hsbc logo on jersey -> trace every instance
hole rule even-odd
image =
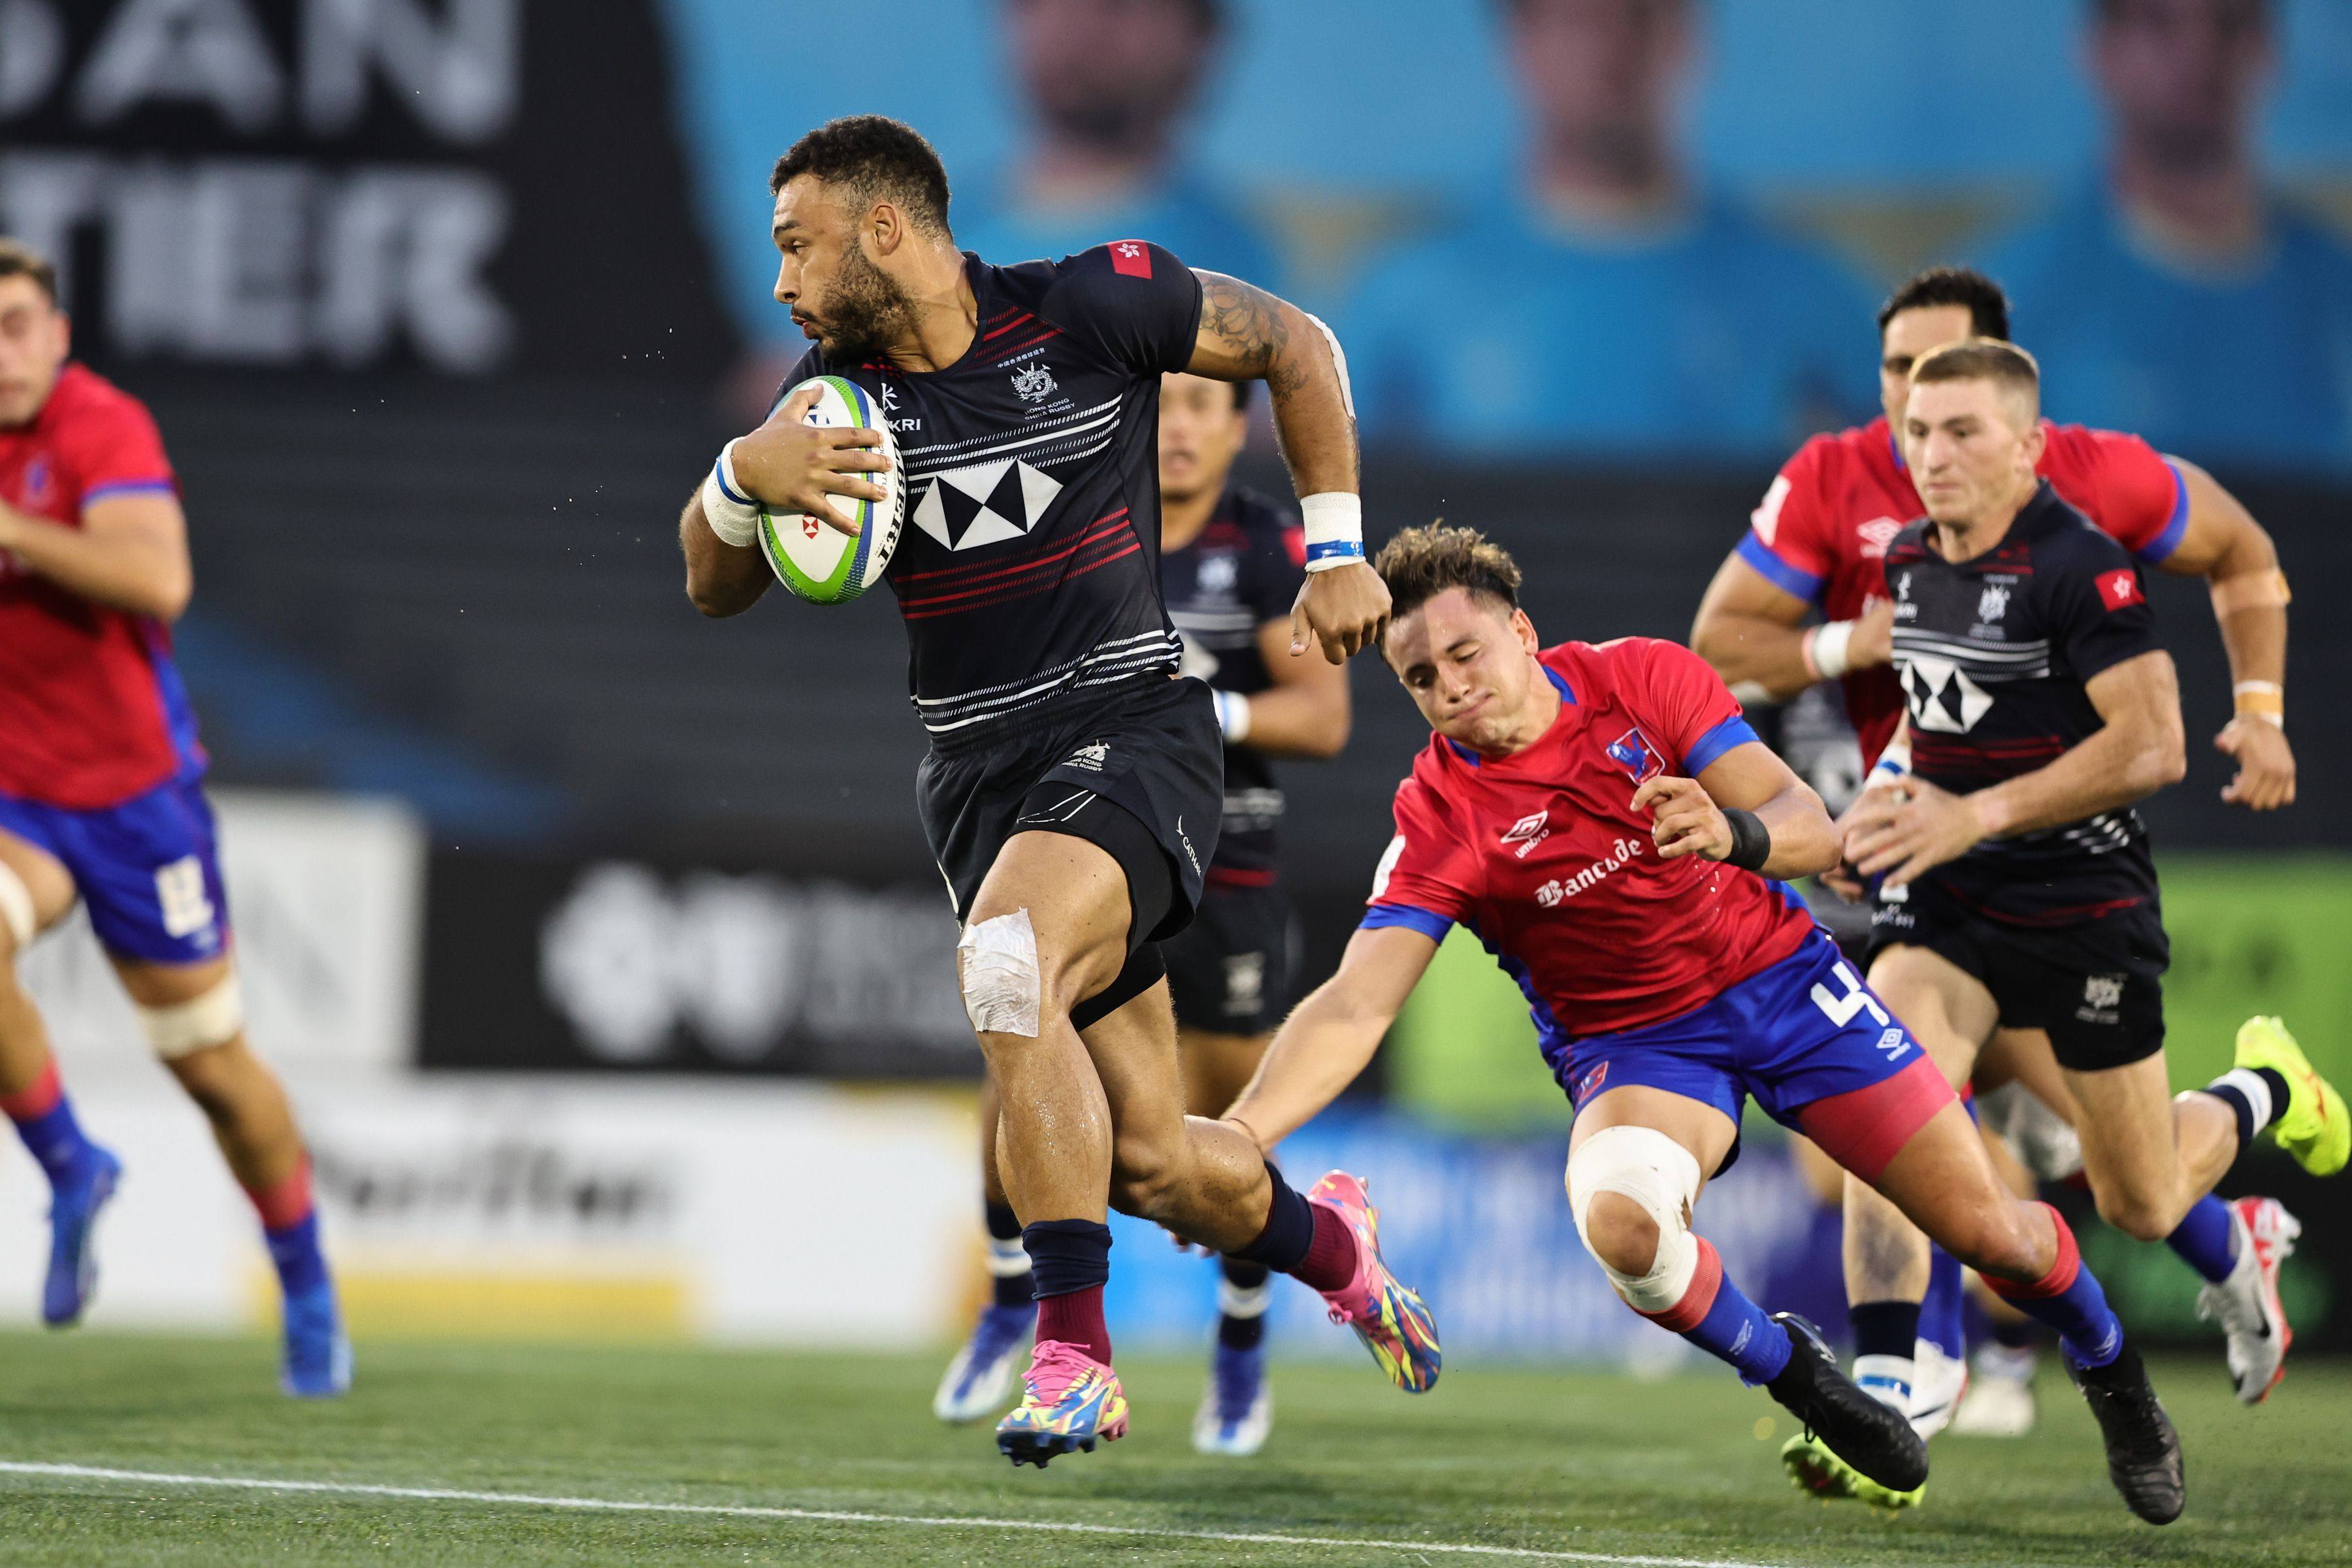
[[[1904,660],[1899,677],[1911,722],[1918,730],[1947,732],[1967,732],[1990,710],[1994,699],[1951,660],[1929,656],[1911,656]]]
[[[1516,847],[1515,855],[1523,860],[1534,847],[1549,835],[1546,826],[1549,811],[1540,811],[1521,818],[1500,836],[1500,844],[1505,847]]]
[[[950,550],[964,551],[1025,536],[1039,521],[1064,486],[1048,475],[1021,460],[1009,459],[946,470],[928,480],[911,515],[919,529]]]
[[[1624,768],[1633,781],[1638,784],[1664,773],[1664,760],[1636,726],[1605,747],[1605,754]]]
[[[2127,570],[2120,570],[2101,574],[2097,581],[2097,587],[2101,599],[2111,613],[2145,601],[2137,574]]]

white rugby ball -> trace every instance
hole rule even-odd
[[[898,542],[904,514],[903,475],[896,442],[877,401],[863,388],[843,377],[814,376],[790,390],[787,398],[811,387],[818,390],[818,399],[806,416],[806,424],[821,427],[877,429],[882,437],[879,450],[890,464],[887,472],[861,475],[877,482],[886,493],[881,502],[835,495],[830,500],[861,530],[853,537],[814,515],[760,510],[760,538],[763,552],[779,580],[796,596],[818,604],[840,604],[856,598],[882,578]]]

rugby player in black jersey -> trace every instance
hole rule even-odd
[[[2040,480],[2039,374],[2030,354],[1997,340],[1969,340],[1928,353],[1914,366],[1902,440],[1927,515],[1894,538],[1885,559],[1895,663],[1907,708],[1893,752],[1844,822],[1844,856],[1874,887],[1871,984],[1941,1063],[1962,1062],[2000,1026],[2045,1029],[2076,1104],[2085,1171],[2103,1217],[2133,1236],[2239,1259],[2220,1287],[2273,1348],[2259,1368],[2231,1367],[2242,1394],[2274,1383],[2288,1335],[2274,1281],[2293,1226],[2269,1200],[2243,1200],[2235,1212],[2210,1195],[2242,1148],[2265,1129],[2315,1174],[2341,1169],[2348,1139],[2344,1105],[2275,1020],[2256,1019],[2239,1034],[2237,1066],[2202,1090],[2169,1095],[2159,983],[2168,956],[2147,833],[2133,805],[2184,774],[2183,728],[2172,661],[2160,647],[2136,559]],[[2183,1503],[2179,1452],[2127,1349],[2113,1364],[2069,1363],[2106,1434],[2111,1474],[2137,1512],[2161,1522]],[[1908,1251],[1911,1279],[1925,1283],[1927,1243],[1897,1213],[1848,1187],[1848,1271]]]
[[[1300,1194],[1234,1129],[1187,1117],[1160,942],[1183,929],[1199,905],[1223,811],[1222,740],[1210,689],[1177,676],[1181,647],[1162,604],[1159,573],[1157,413],[1163,374],[1265,381],[1305,519],[1307,563],[1286,656],[1305,657],[1311,640],[1334,665],[1378,639],[1389,596],[1362,560],[1354,432],[1343,358],[1321,322],[1242,280],[1188,269],[1157,245],[1125,239],[1064,258],[998,268],[955,247],[945,172],[929,142],[897,121],[857,115],[811,131],[781,157],[772,174],[779,299],[815,343],[785,384],[824,372],[858,382],[887,412],[902,461],[908,520],[887,574],[908,632],[914,704],[932,740],[918,780],[918,806],[961,925],[958,984],[1001,1100],[996,1161],[1035,1276],[1040,1321],[1023,1401],[998,1426],[998,1447],[1018,1466],[1122,1436],[1128,1419],[1100,1305],[1108,1267],[1108,1203],[1160,1224],[1182,1237],[1303,1279],[1359,1333],[1399,1387],[1426,1389],[1440,1366],[1427,1309],[1381,1265],[1361,1183],[1334,1172]],[[804,393],[727,448],[680,520],[690,599],[712,616],[748,610],[773,580],[755,541],[756,507],[832,518],[832,496],[881,498],[875,433],[807,427]]]
[[[1290,996],[1292,916],[1276,880],[1275,829],[1285,807],[1270,756],[1334,757],[1349,731],[1349,699],[1344,667],[1288,655],[1290,613],[1304,580],[1305,537],[1295,514],[1230,479],[1246,438],[1251,384],[1171,374],[1163,381],[1159,432],[1160,576],[1168,607],[1184,644],[1183,670],[1211,684],[1225,743],[1223,820],[1194,923],[1163,945],[1190,1111],[1216,1118],[1250,1080]],[[1016,1217],[994,1170],[994,1089],[982,1094],[982,1159],[992,1299],[942,1378],[933,1412],[948,1422],[973,1421],[1003,1408],[1016,1353],[1027,1343],[1034,1319],[1034,1280]],[[1265,1265],[1229,1256],[1221,1260],[1220,1311],[1211,1376],[1193,1425],[1193,1445],[1199,1452],[1244,1457],[1259,1451],[1270,1431],[1272,1405],[1265,1376],[1264,1328],[1272,1291]]]

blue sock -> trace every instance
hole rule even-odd
[[[1706,1237],[1696,1237],[1700,1253],[1699,1266],[1682,1300],[1665,1311],[1643,1314],[1733,1366],[1745,1384],[1755,1386],[1768,1383],[1786,1367],[1793,1350],[1788,1336],[1723,1273],[1718,1255]]]
[[[2177,1228],[2166,1237],[2166,1244],[2209,1282],[2221,1282],[2231,1275],[2234,1262],[2234,1230],[2230,1205],[2210,1193],[2194,1203]]]
[[[1964,1322],[1966,1296],[1963,1270],[1957,1259],[1939,1247],[1932,1249],[1930,1279],[1921,1307],[1919,1336],[1957,1360],[1966,1354]]]
[[[2027,1283],[1986,1277],[1995,1294],[2058,1333],[2069,1361],[2080,1368],[2104,1366],[2112,1362],[2123,1345],[2123,1331],[2096,1279],[2081,1262],[2076,1240],[2057,1210],[2049,1209],[2057,1235],[2057,1257],[2049,1273],[2042,1280]]]
[[[16,1126],[20,1138],[54,1188],[70,1173],[91,1148],[73,1112],[70,1100],[63,1091],[54,1060],[49,1061],[35,1082],[16,1093],[0,1096],[0,1106]]]
[[[286,1297],[292,1299],[325,1287],[330,1277],[320,1244],[315,1211],[289,1226],[264,1230],[265,1241]]]

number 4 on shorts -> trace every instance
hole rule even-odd
[[[1847,963],[1842,960],[1833,966],[1833,973],[1845,988],[1843,995],[1833,994],[1827,985],[1817,982],[1811,989],[1811,999],[1834,1024],[1842,1027],[1851,1024],[1857,1013],[1866,1010],[1881,1026],[1891,1025],[1890,1016],[1867,990]]]

